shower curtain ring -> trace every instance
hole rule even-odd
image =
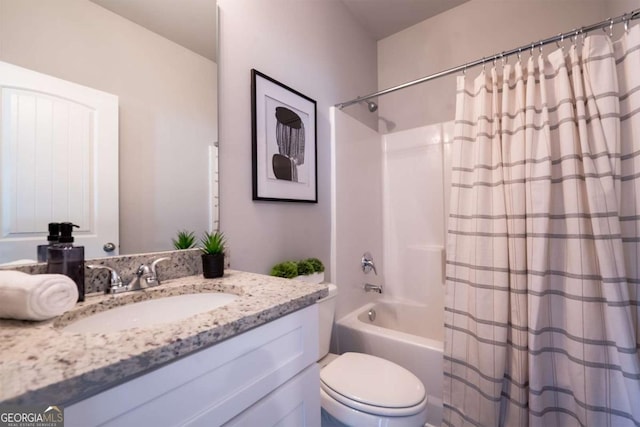
[[[613,37],[613,27],[614,23],[613,18],[610,18],[609,32],[609,36],[612,37]]]
[[[562,50],[563,53],[565,49],[564,46],[564,33],[560,33],[559,35],[560,37],[560,41],[556,40],[556,46]]]
[[[508,61],[508,57],[505,57],[504,52],[501,52],[500,56],[502,64],[503,69],[504,67]]]
[[[629,31],[629,18],[627,18],[627,14],[626,12],[623,16],[624,25],[624,29],[625,33],[628,33]]]
[[[539,42],[539,52],[542,56],[543,53],[543,49],[542,51],[543,43],[541,39]]]
[[[522,62],[521,61],[521,50],[523,49],[519,48],[518,49],[517,55],[518,63]]]
[[[486,65],[485,57],[482,58],[482,62],[483,74],[486,70],[486,66],[485,63]]]

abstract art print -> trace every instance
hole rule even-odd
[[[253,182],[253,200],[280,201],[317,203],[316,112],[316,101],[300,93],[253,69],[251,73],[252,77],[252,144]]]

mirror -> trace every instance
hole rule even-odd
[[[58,0],[51,2],[36,0],[0,0],[0,61],[118,96],[119,178],[117,185],[119,194],[119,254],[128,254],[172,249],[172,239],[180,229],[192,231],[198,235],[218,227],[217,148],[217,129],[216,0]],[[44,222],[41,235],[28,237],[33,241],[33,259],[36,259],[36,245],[46,243],[47,226]],[[68,218],[51,218],[62,223]],[[94,209],[100,210],[99,198]],[[0,258],[0,263],[12,260]]]

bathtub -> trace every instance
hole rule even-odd
[[[429,315],[433,309],[423,305],[413,305],[401,303],[380,301],[380,302],[368,304],[353,311],[337,321],[335,327],[338,350],[342,353],[350,351],[366,353],[384,358],[406,368],[416,375],[424,384],[428,398],[428,424],[440,426],[442,419],[443,350],[443,340],[444,328],[441,322],[442,315]],[[369,315],[371,309],[375,316]]]

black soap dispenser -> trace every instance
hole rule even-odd
[[[84,301],[85,295],[85,277],[84,246],[73,246],[74,239],[72,235],[73,227],[79,227],[69,222],[59,223],[60,234],[58,243],[48,247],[47,273],[63,274],[69,277],[75,282],[78,289],[78,301]]]
[[[48,248],[53,245],[59,243],[60,223],[48,223],[48,230],[49,234],[47,237],[48,244],[38,245],[37,248],[37,262],[46,262],[48,257]]]

